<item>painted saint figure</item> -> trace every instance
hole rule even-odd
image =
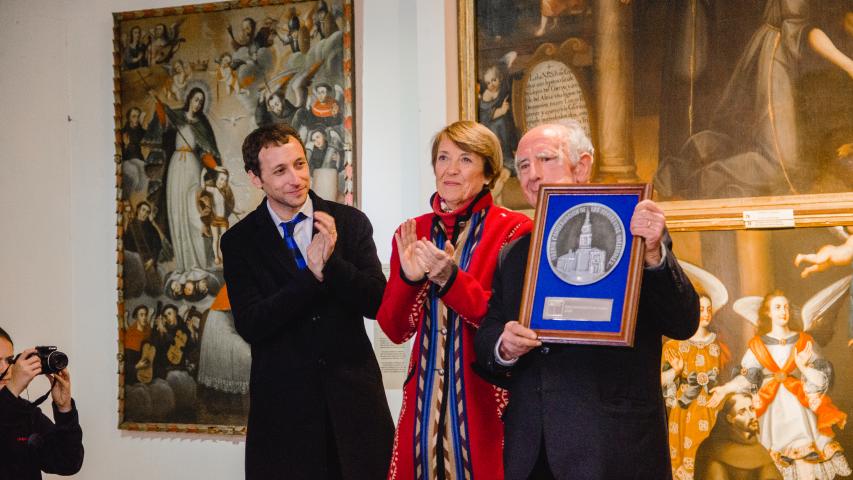
[[[716,198],[794,194],[809,186],[817,169],[801,156],[796,99],[802,61],[810,50],[853,78],[853,59],[838,49],[824,31],[814,26],[809,14],[811,0],[766,0],[763,20],[744,50],[721,97],[709,130],[701,131],[689,139],[678,156],[663,161],[657,173],[656,188],[668,196]]]
[[[696,452],[695,473],[696,480],[725,480],[729,479],[748,480],[783,480],[773,460],[758,440],[759,430],[759,423],[756,417],[752,396],[748,394],[732,394],[727,397],[718,415],[714,426],[707,439],[701,444]]]
[[[174,135],[174,150],[170,158],[164,182],[166,186],[166,201],[169,229],[175,256],[175,273],[187,272],[197,268],[206,269],[208,264],[201,223],[196,212],[197,195],[200,189],[199,184],[202,168],[215,169],[221,161],[212,127],[204,112],[206,95],[202,88],[194,87],[189,92],[182,110],[174,110],[158,100],[156,104],[156,119],[162,124],[167,125],[165,137]],[[164,139],[164,144],[173,144],[170,140]]]

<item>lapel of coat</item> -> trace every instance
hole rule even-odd
[[[285,244],[278,227],[274,224],[267,207],[267,201],[265,198],[257,208],[255,217],[256,221],[255,237],[254,242],[260,252],[268,252],[288,275],[293,276],[298,272],[295,259],[291,251]]]
[[[334,217],[331,212],[329,202],[323,199],[314,193],[313,190],[309,190],[309,197],[311,198],[314,211],[321,211],[330,215]],[[312,226],[312,236],[317,233],[316,227]]]

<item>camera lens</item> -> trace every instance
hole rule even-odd
[[[68,359],[67,355],[62,352],[54,351],[49,354],[46,360],[47,370],[51,373],[56,373],[67,367],[68,363]]]

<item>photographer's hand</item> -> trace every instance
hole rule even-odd
[[[41,361],[34,348],[22,351],[12,368],[10,381],[7,387],[12,394],[19,396],[28,386],[33,379],[41,373]]]
[[[53,400],[60,412],[67,413],[71,411],[72,407],[71,385],[70,376],[67,367],[56,374],[46,376],[54,383],[51,392]]]

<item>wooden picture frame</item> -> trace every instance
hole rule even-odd
[[[536,331],[542,342],[624,346],[633,345],[643,266],[643,240],[630,234],[630,223],[636,204],[652,195],[650,184],[603,185],[543,185],[540,189],[527,263],[519,319],[521,324]]]
[[[252,0],[192,5],[114,13],[114,79],[118,292],[118,379],[119,429],[243,435],[246,431],[250,349],[235,330],[224,281],[218,244],[223,232],[258,205],[263,196],[244,173],[241,147],[244,137],[259,126],[288,122],[296,129],[304,143],[314,191],[324,198],[359,207],[358,160],[356,156],[353,0]]]
[[[748,96],[741,102],[725,102],[726,92],[746,91],[737,64],[764,61],[749,57],[749,44],[763,25],[761,5],[742,5],[711,12],[703,11],[711,6],[690,1],[672,8],[640,2],[613,2],[604,0],[489,2],[474,0],[458,0],[460,118],[484,122],[478,110],[485,69],[498,58],[516,58],[508,74],[518,79],[528,73],[537,49],[566,49],[566,42],[573,41],[574,67],[580,66],[593,119],[588,132],[596,148],[594,182],[655,182],[656,198],[666,207],[670,228],[745,228],[744,213],[792,208],[795,226],[853,224],[853,121],[843,107],[853,101],[853,83],[843,70],[809,45],[802,47],[810,51],[799,80],[810,86],[801,100],[778,99],[772,104],[778,138],[800,138],[798,153],[785,152],[782,145],[763,147],[761,133],[737,124],[733,130],[754,133],[749,145],[737,154],[702,157],[711,165],[678,163],[688,153],[718,145],[708,139],[714,131],[714,113],[719,105],[752,103]],[[831,0],[812,9],[809,20],[849,57],[844,22],[845,5],[840,0]],[[528,209],[513,177],[498,187],[497,202],[513,209]],[[758,186],[737,185],[741,176],[762,179],[761,167],[775,180]],[[522,106],[517,95],[513,95],[512,113],[518,118]],[[525,132],[525,123],[516,119],[516,138]],[[680,78],[681,58],[688,80]],[[693,41],[678,43],[677,34]],[[722,212],[727,219],[721,223],[718,215]]]

